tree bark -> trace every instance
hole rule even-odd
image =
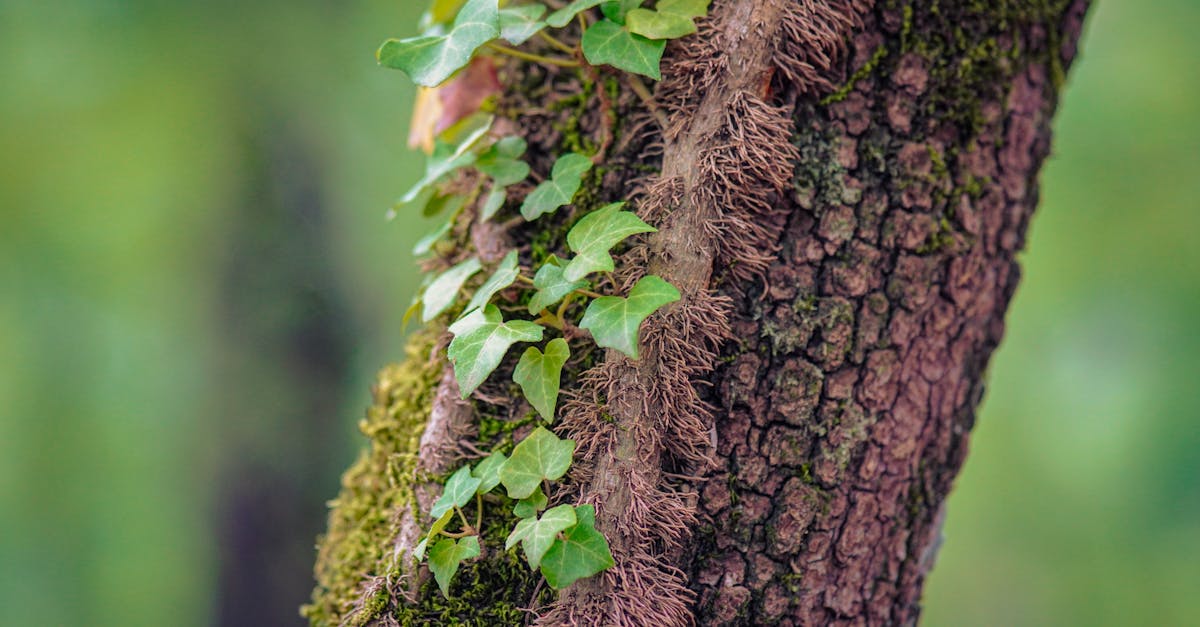
[[[562,149],[595,148],[609,155],[574,207],[554,222],[503,229],[464,221],[458,246],[434,263],[451,263],[468,249],[493,260],[515,246],[524,257],[561,249],[561,228],[590,207],[635,195],[635,209],[659,230],[623,252],[609,287],[618,292],[646,273],[659,274],[679,288],[683,299],[646,321],[638,362],[613,351],[581,355],[569,368],[560,434],[578,441],[577,464],[552,500],[594,503],[617,566],[554,595],[510,555],[495,549],[461,572],[451,600],[444,599],[406,559],[435,484],[428,478],[529,428],[528,408],[508,400],[504,385],[483,386],[468,405],[456,404],[434,332],[414,341],[409,364],[384,371],[365,430],[373,446],[347,475],[318,558],[315,600],[305,611],[316,624],[442,624],[749,625],[908,624],[917,621],[922,584],[936,557],[944,502],[963,461],[989,357],[1002,337],[1004,314],[1020,275],[1016,259],[1037,200],[1037,174],[1050,146],[1050,124],[1066,69],[1074,57],[1088,1],[716,0],[698,35],[671,43],[651,109],[623,87],[623,78],[512,65],[500,72],[506,91],[496,111],[530,141],[532,167],[543,174]]]

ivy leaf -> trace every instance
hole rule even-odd
[[[419,563],[424,557],[428,541],[435,538],[447,525],[453,516],[453,510],[447,510],[442,516],[435,521],[426,535],[414,550],[413,556]]]
[[[572,292],[587,286],[587,280],[567,281],[563,275],[563,264],[556,256],[551,255],[539,269],[534,278],[534,287],[538,290],[531,299],[528,305],[528,310],[532,315],[536,315],[545,309],[557,303],[563,298]]]
[[[610,204],[585,216],[574,225],[567,236],[568,245],[577,255],[568,263],[563,272],[564,280],[576,281],[595,271],[613,271],[614,263],[609,252],[611,248],[631,235],[657,231],[632,213],[621,210],[625,203],[620,202]]]
[[[579,326],[590,331],[598,346],[620,350],[633,359],[638,359],[638,332],[641,324],[646,318],[664,305],[680,299],[680,294],[674,286],[659,277],[651,275],[643,277],[632,289],[628,298],[609,296],[597,298],[589,305]]]
[[[528,164],[519,159],[525,152],[527,148],[527,143],[522,137],[510,136],[499,140],[480,156],[475,164],[476,169],[492,178],[498,185],[505,186],[522,181],[529,175],[530,169]]]
[[[490,130],[490,122],[475,129],[456,144],[451,144],[441,141],[436,142],[434,151],[427,161],[424,175],[397,201],[397,205],[406,205],[425,195],[428,195],[422,204],[428,203],[433,196],[433,186],[449,174],[460,168],[472,165],[478,158],[470,149]]]
[[[495,271],[489,278],[475,293],[464,310],[469,313],[475,309],[485,306],[495,294],[501,290],[510,286],[516,279],[519,273],[517,250],[512,250],[504,257]]]
[[[429,550],[429,567],[435,578],[444,596],[449,597],[448,591],[450,582],[462,562],[480,555],[480,547],[477,536],[469,536],[456,541],[449,538],[442,539]]]
[[[571,202],[582,184],[582,176],[594,166],[588,157],[578,153],[568,153],[558,158],[553,166],[550,179],[541,183],[526,198],[521,208],[522,215],[529,221],[537,220],[543,214],[550,213]]]
[[[547,422],[554,423],[556,405],[560,388],[561,371],[570,354],[567,342],[561,338],[556,338],[548,343],[544,354],[535,347],[529,347],[522,356],[514,371],[513,380],[519,384],[525,396],[530,403]]]
[[[471,257],[438,275],[426,289],[422,298],[423,306],[422,321],[427,323],[442,313],[452,305],[464,283],[482,267],[477,257]]]
[[[560,439],[544,427],[539,426],[515,447],[509,460],[500,471],[500,478],[507,491],[510,498],[523,499],[533,494],[543,480],[556,480],[562,477],[570,466],[575,446],[575,441]]]
[[[500,363],[510,346],[517,342],[539,342],[542,338],[542,327],[532,322],[522,320],[504,321],[498,308],[493,305],[488,305],[457,321],[450,329],[455,335],[449,346],[447,354],[454,366],[456,378],[460,387],[462,398],[467,398]]]
[[[625,17],[628,12],[633,9],[639,7],[643,4],[643,0],[610,0],[601,5],[601,10],[605,17],[619,24],[625,24]]]
[[[563,537],[555,540],[541,560],[541,571],[550,585],[554,588],[560,590],[570,585],[579,579],[591,576],[613,566],[614,562],[607,540],[594,526],[595,520],[594,507],[590,505],[583,505],[575,508],[577,524],[565,531]]]
[[[514,45],[521,45],[540,31],[546,27],[546,23],[539,20],[546,11],[546,6],[539,4],[531,4],[501,9],[499,13],[500,37]]]
[[[481,479],[473,477],[469,466],[464,466],[459,469],[447,480],[441,496],[434,504],[431,509],[430,514],[435,519],[440,518],[455,507],[465,507],[475,495],[477,490],[481,484]]]
[[[480,479],[480,484],[477,490],[477,494],[486,494],[500,484],[499,473],[500,468],[507,462],[507,458],[502,452],[496,451],[480,462],[475,467],[472,471],[472,476]]]
[[[513,512],[518,518],[528,518],[534,516],[548,505],[548,500],[542,491],[539,485],[530,496],[519,500],[514,507]]]
[[[528,563],[532,569],[537,569],[544,555],[557,538],[559,533],[576,525],[577,519],[574,506],[565,504],[550,509],[539,518],[532,517],[519,520],[506,542],[505,550],[511,549],[518,541],[522,544]]]
[[[457,71],[467,65],[478,48],[500,35],[498,7],[497,0],[468,0],[458,13],[451,27],[443,34],[422,36],[398,40],[393,38],[385,41],[376,54],[380,65],[403,71],[418,85],[434,87],[442,83]]]
[[[578,13],[601,4],[607,0],[575,0],[563,8],[555,11],[546,18],[546,23],[555,28],[561,28],[571,21]]]
[[[447,219],[435,230],[424,236],[415,243],[412,250],[413,255],[419,257],[427,254],[432,251],[434,244],[449,232],[452,227],[452,220]]]
[[[480,210],[480,220],[485,221],[490,220],[503,206],[507,198],[507,191],[505,187],[499,186],[494,186],[487,196]]]
[[[657,80],[661,79],[660,64],[666,42],[662,40],[652,40],[632,33],[621,25],[605,18],[597,22],[587,29],[582,38],[582,48],[585,58],[593,65],[607,64],[622,70],[643,75]]]
[[[655,40],[679,38],[697,32],[697,28],[694,22],[695,18],[707,16],[709,0],[659,0],[654,11],[639,8],[629,11],[626,17],[626,27],[633,33]]]

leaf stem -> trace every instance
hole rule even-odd
[[[642,83],[640,79],[631,74],[627,74],[626,76],[631,88],[649,109],[659,124],[661,128],[665,129],[668,124],[666,115],[658,106],[653,96],[647,87]]]
[[[576,49],[568,45],[544,31],[538,31],[538,36],[554,47],[564,52],[573,56],[577,53]]]
[[[482,530],[483,505],[482,494],[476,492],[476,499],[477,513],[475,529],[478,531]]]
[[[487,46],[495,51],[524,60],[534,62],[569,68],[576,68],[580,65],[577,61],[571,60],[557,59],[529,53],[494,43],[488,43]]]
[[[464,531],[477,531],[477,529],[471,526],[464,513],[461,508],[455,505],[455,510],[463,524],[464,528]]]

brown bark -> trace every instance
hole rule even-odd
[[[1065,69],[1074,58],[1087,0],[972,2],[715,0],[699,35],[672,43],[655,96],[667,124],[660,130],[627,92],[611,104],[628,119],[590,202],[621,200],[636,186],[636,211],[660,229],[622,254],[609,291],[620,291],[648,272],[661,275],[679,288],[683,299],[646,321],[638,362],[610,350],[592,367],[565,382],[566,404],[557,431],[578,441],[577,465],[551,500],[596,504],[598,525],[610,542],[617,566],[554,597],[517,584],[502,610],[534,604],[540,625],[749,625],[906,624],[917,621],[922,584],[937,552],[942,506],[965,456],[988,359],[1002,337],[1004,313],[1018,281],[1017,255],[1037,199],[1037,173],[1050,148],[1050,123]],[[533,72],[523,86],[542,95],[509,96],[536,172],[545,172],[567,141],[561,108],[520,106],[562,95],[562,74]],[[455,428],[426,430],[419,452],[439,451],[436,468],[459,456],[472,406],[434,402],[432,428],[453,414]],[[511,422],[524,411],[505,401],[504,386],[484,384],[473,411]],[[589,103],[574,122],[583,134],[608,138],[603,110]],[[545,221],[502,234],[526,258]],[[416,540],[410,512],[401,510],[393,555],[406,554]],[[479,577],[502,570],[506,557],[493,551],[473,567]],[[489,249],[497,231],[476,227],[463,241]],[[477,605],[478,614],[458,618],[485,624],[503,611]],[[377,573],[363,595],[374,599],[390,573]],[[403,617],[448,615],[429,603]],[[451,398],[453,378],[444,376],[434,399]],[[404,594],[397,587],[387,607],[402,615]],[[501,72],[512,93],[523,89],[511,73]],[[645,179],[634,166],[656,170]]]

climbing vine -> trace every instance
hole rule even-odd
[[[486,268],[478,256],[471,256],[427,279],[404,320],[419,313],[422,323],[449,316],[452,339],[446,351],[462,398],[467,399],[496,371],[514,344],[529,343],[512,373],[512,379],[542,422],[554,423],[563,370],[575,347],[589,335],[594,344],[638,359],[638,333],[644,319],[681,296],[677,289],[656,275],[643,276],[623,295],[598,293],[597,279],[615,270],[611,251],[631,236],[656,231],[617,200],[581,216],[565,235],[570,258],[551,256],[523,267],[517,249],[508,252],[467,300],[465,286]],[[421,36],[386,41],[376,54],[381,65],[400,70],[425,89],[436,89],[471,71],[478,59],[503,55],[534,63],[594,74],[601,65],[658,80],[666,41],[696,32],[695,18],[706,16],[709,0],[659,0],[649,9],[643,0],[574,0],[552,11],[538,2],[491,0],[435,0],[423,18]],[[426,561],[444,596],[461,564],[480,555],[485,496],[493,494],[510,502],[517,521],[503,546],[507,552],[519,544],[530,567],[539,570],[552,588],[561,589],[615,565],[606,539],[595,527],[595,511],[592,505],[561,504],[548,509],[547,488],[565,475],[572,463],[576,443],[539,424],[507,454],[498,450],[451,473],[428,514],[431,520],[412,557]],[[523,159],[527,143],[519,136],[495,137],[493,117],[479,110],[463,112],[432,139],[424,175],[392,210],[420,211],[426,215],[449,214],[442,226],[416,244],[416,255],[432,253],[467,207],[478,206],[478,221],[495,219],[509,198],[509,187],[525,182],[532,170]],[[549,174],[521,201],[518,220],[533,222],[573,203],[590,171],[605,157],[603,143],[592,156],[573,151],[557,156]],[[492,301],[513,290],[526,296],[528,320]],[[478,173],[480,182],[468,191],[445,192],[455,174],[469,167]],[[568,45],[551,33],[577,22],[579,46]],[[557,56],[547,56],[519,48],[536,36]],[[629,87],[650,104],[649,90],[632,76]]]

